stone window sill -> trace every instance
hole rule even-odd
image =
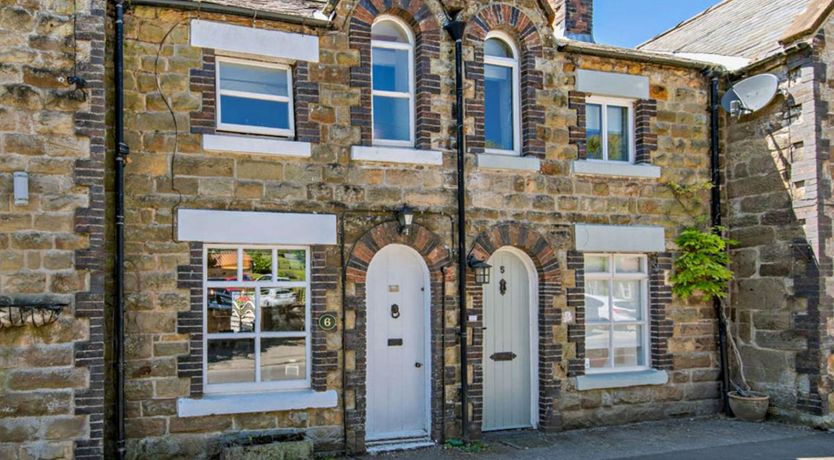
[[[642,164],[632,164],[616,162],[593,161],[583,160],[574,160],[572,164],[573,173],[581,175],[598,175],[624,177],[653,178],[659,178],[661,175],[661,168],[657,166]]]
[[[179,398],[177,402],[177,416],[182,417],[250,413],[306,409],[313,408],[333,408],[337,406],[337,394],[335,390],[320,392],[309,390],[290,391],[229,395],[207,395],[200,399],[192,398]]]
[[[577,377],[577,391],[611,388],[619,388],[648,385],[662,385],[668,383],[668,375],[665,371],[652,369],[641,371],[613,373],[588,374]]]
[[[421,150],[412,148],[408,148],[384,146],[353,146],[351,149],[351,159],[364,161],[397,163],[427,165],[443,165],[443,160],[442,152],[431,150]]]
[[[524,157],[508,155],[492,154],[478,154],[476,158],[476,163],[479,168],[532,171],[536,172],[540,170],[540,159],[533,157]]]
[[[300,142],[283,139],[278,139],[222,134],[204,134],[202,142],[203,149],[209,151],[218,151],[259,154],[305,158],[311,157],[311,144],[306,142]]]

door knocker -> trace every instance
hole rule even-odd
[[[391,307],[391,317],[395,319],[399,318],[400,317],[400,313],[399,306],[396,304],[392,304]]]
[[[502,296],[506,294],[507,288],[507,283],[505,279],[501,279],[499,283],[499,291]]]

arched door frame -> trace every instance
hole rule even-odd
[[[562,382],[556,373],[556,365],[562,361],[562,345],[555,342],[553,326],[561,324],[560,309],[553,304],[556,297],[562,295],[560,264],[555,247],[541,234],[529,226],[515,222],[502,222],[483,231],[475,240],[469,254],[476,259],[486,261],[499,249],[509,247],[526,255],[528,261],[532,261],[537,285],[536,331],[537,335],[537,357],[535,362],[538,406],[534,412],[537,421],[536,426],[543,430],[558,429],[560,422],[555,405],[558,400]],[[482,430],[483,403],[482,366],[483,347],[471,347],[467,353],[467,359],[472,369],[472,378],[479,383],[468,387],[467,396],[472,408],[466,421],[470,435],[478,436]],[[472,270],[467,272],[467,290],[472,300],[467,306],[467,314],[470,318],[468,330],[472,343],[483,345],[483,291],[477,284]]]
[[[454,297],[447,295],[444,300],[444,282],[454,281],[452,270],[443,270],[451,264],[451,255],[447,246],[439,236],[420,224],[413,224],[411,232],[407,235],[401,234],[397,221],[388,221],[370,228],[353,243],[345,268],[345,291],[344,306],[346,319],[343,348],[344,352],[345,382],[343,392],[343,399],[345,406],[344,428],[347,436],[347,451],[351,453],[362,453],[366,451],[365,443],[367,356],[366,342],[367,324],[367,303],[366,292],[368,267],[375,254],[387,245],[400,244],[414,249],[424,261],[429,273],[430,285],[430,323],[432,332],[428,341],[432,352],[426,358],[431,360],[433,373],[430,389],[431,418],[430,435],[434,441],[443,438],[442,428],[455,421],[444,412],[445,389],[441,377],[445,371],[443,363],[444,347],[454,347],[454,340],[442,340],[447,331],[442,330],[443,305],[454,303]],[[449,379],[445,385],[455,385],[454,381]]]
[[[499,248],[491,254],[490,258],[503,251],[508,252],[519,258],[528,274],[528,303],[529,321],[528,328],[529,332],[530,374],[530,402],[531,406],[530,417],[531,427],[538,428],[539,424],[539,341],[539,274],[534,262],[527,253],[513,246],[507,245]],[[484,304],[484,316],[487,308]],[[484,356],[482,360],[488,358]]]
[[[432,289],[429,268],[421,254],[407,244],[393,243],[380,248],[373,256],[368,266],[369,275],[375,259],[387,250],[399,248],[404,249],[418,261],[423,273],[424,290],[423,295],[423,330],[424,336],[423,345],[425,376],[423,384],[425,389],[424,402],[425,418],[424,422],[427,436],[432,437],[432,415],[431,411],[432,389],[431,379],[432,371],[432,330],[431,326],[432,320],[431,302],[432,296]],[[368,350],[368,339],[369,335],[366,331],[365,344],[365,349]],[[370,305],[368,298],[370,292],[366,289],[366,305]],[[368,416],[366,405],[366,421]],[[368,356],[365,361],[370,361]]]

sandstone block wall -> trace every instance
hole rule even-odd
[[[63,305],[57,322],[41,327],[25,326],[0,329],[0,458],[101,458],[103,454],[104,422],[104,188],[104,0],[75,1],[10,0],[0,4],[0,305]],[[12,174],[18,171],[29,172],[29,204],[15,206],[12,190]],[[78,89],[67,80],[74,75],[86,79],[85,89]]]
[[[749,381],[754,388],[770,395],[774,413],[797,420],[806,419],[818,424],[830,424],[832,404],[831,350],[832,346],[831,298],[827,281],[831,275],[830,239],[831,235],[829,200],[831,195],[827,101],[832,97],[828,84],[827,64],[832,60],[830,41],[831,27],[829,23],[818,35],[812,48],[789,55],[784,60],[751,70],[751,74],[770,72],[778,77],[781,92],[768,107],[753,115],[724,120],[725,211],[731,238],[738,241],[731,251],[736,278],[731,286],[732,314]]]
[[[460,364],[458,360],[455,264],[431,251],[454,247],[453,45],[439,26],[443,15],[441,3],[428,0],[391,11],[419,22],[433,41],[419,60],[427,91],[418,96],[423,124],[418,145],[443,152],[442,166],[351,161],[350,147],[368,142],[358,118],[367,104],[365,89],[353,77],[362,72],[364,45],[350,24],[358,16],[356,2],[340,2],[332,30],[236,17],[133,6],[127,15],[125,55],[126,139],[131,149],[127,171],[127,431],[131,458],[213,455],[223,439],[259,432],[305,431],[322,450],[362,449],[363,312],[351,298],[362,299],[362,283],[353,278],[342,289],[343,265],[361,241],[395,241],[390,228],[394,210],[405,202],[418,208],[417,222],[431,238],[405,242],[425,249],[437,268],[432,297],[442,309],[435,310],[434,360],[439,384],[433,391],[433,436],[454,436],[460,431]],[[523,63],[525,151],[543,160],[540,172],[487,170],[476,166],[477,137],[467,154],[468,247],[476,248],[476,239],[517,245],[542,261],[546,279],[543,388],[548,429],[608,424],[615,414],[621,421],[713,412],[716,403],[714,325],[709,307],[674,300],[652,313],[665,328],[657,343],[672,379],[667,386],[577,393],[570,367],[582,361],[582,339],[571,336],[560,315],[565,308],[581,314],[581,303],[568,302],[568,291],[581,285],[581,274],[569,267],[573,223],[648,224],[666,227],[668,249],[677,231],[707,211],[704,205],[689,214],[679,207],[664,181],[686,183],[707,178],[706,83],[697,71],[561,53],[556,49],[547,13],[533,0],[496,5],[467,1],[462,18],[484,25],[465,44],[465,58],[476,69],[483,52],[477,35],[506,22],[526,45]],[[104,435],[104,240],[104,1],[91,0],[72,3],[22,0],[0,6],[0,102],[0,292],[5,300],[66,304],[57,323],[45,327],[0,330],[0,457],[102,457]],[[182,419],[176,415],[176,398],[200,395],[199,382],[188,370],[189,357],[199,356],[199,337],[184,325],[193,315],[192,287],[179,279],[184,270],[194,266],[194,245],[175,240],[175,210],[187,208],[336,213],[344,232],[340,245],[315,249],[317,277],[315,313],[332,312],[345,319],[335,333],[315,337],[314,385],[340,393],[339,408]],[[202,133],[211,132],[213,51],[189,46],[189,20],[196,18],[318,35],[321,47],[320,62],[297,67],[299,138],[313,143],[311,159],[202,151]],[[641,134],[645,136],[641,160],[664,168],[661,180],[573,175],[570,165],[582,149],[570,137],[582,124],[580,110],[568,103],[577,67],[649,76],[652,100],[639,110]],[[466,80],[467,132],[478,134],[482,80]],[[30,205],[18,208],[11,203],[11,173],[27,170],[31,181]],[[88,83],[82,93],[66,83],[74,68]],[[540,235],[534,246],[526,247],[522,234]],[[374,1],[374,10],[385,12],[392,5]],[[501,20],[509,12],[516,22]]]
[[[230,16],[144,7],[132,7],[126,19],[126,136],[132,152],[127,167],[127,399],[129,452],[132,459],[156,455],[200,457],[214,454],[222,440],[264,431],[301,430],[313,438],[320,450],[362,449],[364,444],[364,287],[361,276],[344,272],[341,261],[364,260],[368,254],[356,248],[400,241],[390,226],[396,209],[406,203],[419,209],[415,219],[428,237],[404,241],[419,250],[430,239],[443,248],[454,248],[455,178],[453,44],[439,26],[443,11],[439,2],[414,0],[404,4],[339,2],[332,30]],[[537,2],[525,0],[496,7],[477,2],[466,2],[462,18],[481,18],[489,28],[490,16],[515,11],[533,53],[524,56],[525,101],[530,102],[530,123],[523,129],[532,153],[542,158],[541,172],[490,170],[475,166],[476,141],[467,154],[468,245],[500,228],[522,228],[546,241],[545,253],[559,268],[547,267],[548,276],[559,274],[547,298],[550,302],[545,364],[548,428],[557,429],[714,412],[718,407],[712,307],[673,299],[655,313],[660,324],[673,323],[664,333],[670,381],[666,386],[578,392],[568,366],[582,361],[583,349],[560,320],[563,309],[582,309],[567,302],[568,289],[577,286],[576,272],[567,268],[568,253],[573,249],[573,223],[663,225],[668,246],[681,227],[695,224],[698,215],[707,213],[703,202],[688,212],[679,206],[665,182],[690,183],[708,179],[706,83],[698,71],[561,53],[556,49],[548,19]],[[339,245],[323,249],[321,268],[337,281],[322,288],[322,309],[346,318],[335,333],[325,335],[321,350],[338,364],[315,373],[326,388],[340,393],[339,408],[186,418],[177,417],[176,398],[200,395],[188,361],[198,355],[199,336],[183,322],[193,311],[190,286],[179,275],[196,266],[192,244],[175,240],[175,213],[180,208],[334,213],[345,229]],[[321,61],[305,65],[304,83],[305,125],[298,137],[312,142],[312,158],[304,159],[202,150],[202,132],[212,132],[214,51],[189,46],[189,20],[194,18],[318,35]],[[418,145],[443,152],[442,166],[351,161],[350,147],[368,142],[362,119],[368,100],[362,78],[367,37],[362,35],[374,11],[394,13],[419,26],[423,37],[433,40],[420,61],[432,89],[418,96],[419,116],[426,116]],[[645,148],[644,160],[663,168],[661,180],[573,175],[570,162],[578,158],[578,145],[570,143],[570,133],[580,126],[578,110],[567,103],[577,67],[649,76],[652,102],[640,114],[648,147],[656,135],[656,149]],[[433,389],[433,435],[457,436],[460,422],[455,264],[426,254],[435,269],[432,296],[439,306],[433,318],[434,366],[440,386]],[[474,103],[466,118],[467,132],[478,134],[477,101],[483,91],[475,77],[466,81],[465,97]],[[477,65],[483,45],[475,39],[466,42],[464,59]],[[657,280],[662,280],[666,265],[660,264]]]

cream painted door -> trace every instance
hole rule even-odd
[[[493,254],[488,263],[492,265],[491,282],[483,286],[484,323],[483,390],[483,431],[531,427],[531,398],[530,281],[527,269],[519,256],[507,249],[500,249]]]
[[[389,245],[378,252],[371,261],[368,271],[366,291],[367,299],[367,333],[366,440],[374,441],[428,436],[429,430],[428,392],[429,360],[427,353],[427,325],[428,273],[425,263],[416,251],[403,245]]]

